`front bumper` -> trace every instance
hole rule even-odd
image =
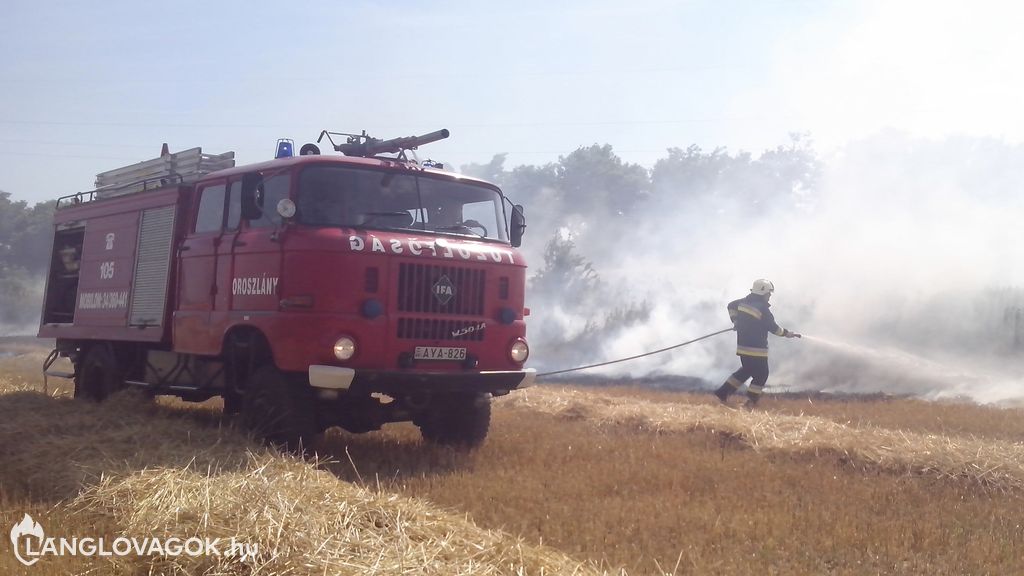
[[[531,368],[518,371],[440,372],[416,372],[357,370],[350,368],[312,364],[309,368],[309,382],[314,388],[326,390],[349,391],[358,394],[383,393],[392,396],[398,396],[415,393],[478,392],[501,393],[532,386],[536,378],[536,370]]]

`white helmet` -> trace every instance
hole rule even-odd
[[[764,296],[770,295],[775,289],[773,284],[771,281],[764,279],[758,279],[754,281],[751,289],[751,293]]]

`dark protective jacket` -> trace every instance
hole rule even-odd
[[[777,324],[770,310],[770,304],[765,297],[752,293],[747,296],[729,303],[728,312],[737,332],[737,355],[759,357],[768,357],[767,334],[770,332],[778,336],[785,336],[790,333]]]

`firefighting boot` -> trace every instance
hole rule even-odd
[[[737,390],[738,386],[733,383],[733,378],[731,377],[714,392],[714,394],[722,404],[726,404],[729,396]]]
[[[763,386],[751,384],[748,388],[747,393],[747,400],[745,404],[745,408],[752,409],[756,407],[759,401],[763,391]]]
[[[731,392],[725,385],[723,385],[713,393],[718,399],[722,404],[726,404],[729,396]]]

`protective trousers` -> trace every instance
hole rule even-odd
[[[716,392],[717,396],[723,401],[730,395],[738,390],[747,380],[751,378],[751,383],[748,389],[749,400],[756,403],[762,393],[769,375],[769,367],[767,357],[740,355],[741,367],[730,376]]]

